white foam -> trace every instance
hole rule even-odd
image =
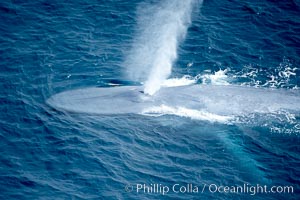
[[[213,74],[208,74],[200,75],[200,77],[198,78],[202,79],[203,84],[220,85],[229,85],[227,73],[228,70],[227,69],[223,70],[220,69],[220,70],[216,72]]]
[[[279,66],[275,66],[271,68],[263,68],[259,66],[245,65],[241,71],[237,71],[230,73],[233,74],[231,78],[237,79],[237,80],[238,82],[243,82],[239,85],[244,85],[257,87],[274,88],[283,88],[296,89],[298,88],[297,83],[297,77],[300,69],[296,67],[287,59],[283,59]],[[240,81],[238,79],[243,79]]]
[[[162,85],[164,87],[173,87],[182,86],[191,85],[196,83],[196,79],[190,76],[184,76],[181,78],[174,78],[165,80]]]
[[[147,115],[153,116],[170,115],[174,115],[182,117],[185,117],[197,120],[203,120],[213,122],[225,123],[229,123],[234,118],[231,116],[224,116],[211,113],[201,110],[196,110],[183,107],[173,107],[162,104],[163,105],[158,106],[154,106],[143,110],[142,114]]]

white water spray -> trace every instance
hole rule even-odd
[[[144,92],[151,95],[158,91],[163,83],[169,76],[171,74],[172,66],[177,57],[177,50],[179,42],[184,39],[189,25],[191,22],[191,18],[192,8],[197,0],[165,0],[162,2],[154,5],[150,4],[144,4],[139,7],[138,12],[138,29],[137,33],[138,35],[128,56],[125,63],[128,68],[128,73],[131,79],[145,82],[144,87]]]

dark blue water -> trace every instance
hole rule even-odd
[[[0,2],[0,64],[1,68],[0,83],[0,199],[253,199],[300,199],[300,117],[285,114],[272,117],[280,119],[274,122],[243,124],[222,124],[169,115],[154,117],[139,115],[115,115],[105,116],[70,113],[56,110],[46,104],[46,100],[52,95],[62,91],[93,86],[106,86],[110,83],[135,84],[127,80],[123,63],[135,38],[137,26],[137,7],[141,4],[142,0],[126,1],[117,0],[101,1],[92,0],[80,1],[29,1],[5,0]],[[229,84],[271,88],[282,88],[299,91],[300,83],[300,2],[296,0],[277,1],[267,0],[256,1],[216,0],[204,0],[202,6],[193,9],[193,21],[187,32],[186,38],[179,46],[177,62],[173,66],[172,78],[187,75],[194,77],[204,77],[220,70],[226,70],[226,80]],[[213,184],[227,186],[244,185],[293,186],[293,193],[228,193],[210,192],[207,187],[202,193],[203,184]],[[136,191],[137,184],[160,184],[171,188],[175,184],[183,185],[192,184],[199,187],[199,192],[176,193],[171,191],[163,196],[161,193]],[[197,84],[208,84],[205,79],[199,78]],[[159,1],[144,0],[155,4]]]

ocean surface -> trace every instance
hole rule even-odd
[[[140,114],[107,115],[70,112],[54,108],[46,102],[52,96],[60,92],[91,87],[110,87],[118,85],[142,85],[141,81],[130,78],[127,72],[127,61],[135,48],[137,40],[140,36],[140,27],[147,27],[139,15],[150,15],[161,10],[159,0],[116,0],[54,1],[38,0],[34,1],[2,0],[0,4],[0,144],[0,199],[190,199],[300,199],[300,114],[283,111],[262,116],[253,115],[245,120],[240,115],[238,122],[225,123],[193,115],[196,113],[165,112],[158,115]],[[177,58],[173,61],[169,85],[184,82],[203,85],[229,85],[276,90],[292,91],[300,96],[300,0],[277,1],[273,0],[205,0],[194,4],[190,12],[190,23],[176,50]],[[231,187],[242,186],[249,189],[240,192],[224,192],[224,186]],[[250,186],[268,186],[268,192],[258,192]],[[282,191],[284,186],[293,186],[293,192]],[[281,186],[274,192],[270,192],[271,186]],[[162,194],[162,188],[170,188],[167,193]],[[151,12],[142,12],[149,8]],[[167,42],[163,47],[169,48]],[[167,4],[173,1],[165,0]]]

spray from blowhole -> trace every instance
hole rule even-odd
[[[177,49],[179,44],[185,37],[188,28],[191,23],[191,15],[193,6],[200,1],[194,0],[166,0],[156,4],[141,4],[138,8],[138,15],[137,34],[130,51],[126,59],[125,64],[127,67],[127,73],[130,79],[136,81],[144,82],[144,93],[150,95],[155,94],[161,87],[163,83],[170,75],[172,70],[172,66],[177,58]]]

